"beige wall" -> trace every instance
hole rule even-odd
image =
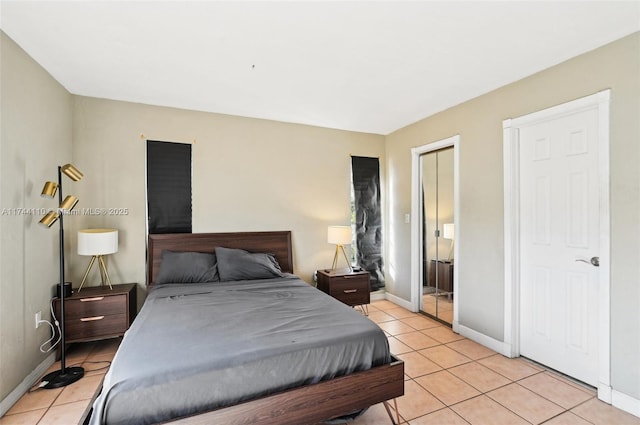
[[[41,311],[44,318],[49,319],[49,303],[52,296],[52,288],[58,280],[58,226],[48,229],[36,225],[41,215],[18,212],[14,208],[57,208],[57,201],[40,198],[42,186],[46,180],[57,181],[57,166],[72,161],[72,124],[71,95],[0,30],[0,129],[0,233],[0,401],[4,398],[45,359],[46,355],[39,352],[39,346],[48,338],[50,331],[48,325],[35,329],[34,313]]]
[[[640,146],[640,34],[637,33],[423,120],[390,134],[386,140],[388,194],[388,234],[393,235],[389,241],[387,261],[389,271],[387,290],[408,301],[410,297],[410,225],[403,222],[404,214],[411,210],[411,148],[460,134],[460,213],[456,242],[460,253],[455,265],[459,280],[459,323],[500,341],[504,341],[503,186],[502,121],[595,93],[608,88],[612,89],[611,118],[611,332],[612,385],[614,389],[640,400],[640,393],[640,276]]]
[[[0,208],[55,207],[55,202],[42,199],[39,195],[43,181],[56,179],[57,165],[72,161],[86,176],[79,182],[64,181],[65,194],[74,193],[80,200],[74,215],[65,220],[68,279],[78,286],[89,258],[76,255],[76,230],[87,227],[114,227],[120,230],[119,252],[108,258],[110,274],[114,281],[139,283],[142,296],[145,279],[145,139],[194,143],[193,148],[193,232],[209,232],[251,230],[292,230],[295,272],[310,283],[313,271],[331,264],[334,247],[327,244],[326,233],[328,224],[348,224],[350,219],[350,155],[384,157],[384,136],[375,135],[91,98],[72,96],[2,33],[1,158]],[[40,311],[48,318],[48,305],[58,274],[57,226],[49,230],[36,226],[39,217],[1,215],[0,298],[0,401],[4,398],[45,359],[37,347],[48,338],[47,328],[34,329],[34,313]],[[93,216],[83,213],[83,208],[126,208],[129,214]],[[96,284],[99,279],[95,267],[89,284]]]
[[[83,208],[127,208],[129,215],[75,216],[72,225],[74,230],[86,227],[112,227],[120,230],[119,253],[108,257],[111,279],[145,283],[145,181],[146,139],[193,143],[193,232],[214,232],[260,230],[291,230],[294,250],[294,270],[306,281],[311,282],[313,271],[330,265],[334,247],[326,243],[327,226],[331,224],[350,224],[350,155],[380,157],[384,156],[384,137],[380,136],[254,119],[83,97],[74,97],[74,156],[77,166],[86,173],[78,192]],[[77,285],[88,262],[88,258],[71,255],[72,274]],[[99,277],[94,271],[94,284]]]

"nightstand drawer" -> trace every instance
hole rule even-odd
[[[128,326],[126,314],[118,314],[116,315],[94,315],[82,317],[72,318],[67,317],[65,321],[65,329],[68,339],[72,339],[91,338],[108,335],[124,334]]]
[[[344,276],[333,278],[330,287],[330,295],[335,296],[342,294],[350,294],[358,292],[364,292],[369,293],[369,281],[368,276],[358,275],[360,276]]]
[[[65,304],[65,315],[67,319],[72,319],[93,316],[106,316],[122,314],[126,314],[128,306],[127,301],[127,296],[123,293],[122,295],[104,296],[89,296],[68,300]]]
[[[370,301],[370,295],[368,287],[366,288],[357,288],[352,287],[339,290],[332,288],[330,295],[346,304],[351,305],[355,305],[368,304]]]

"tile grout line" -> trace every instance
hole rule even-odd
[[[531,423],[522,416],[486,394],[512,384],[516,384],[520,387],[534,394],[558,407],[561,411],[552,417],[544,419],[543,423],[547,423],[557,417],[566,414],[572,414],[592,425],[594,422],[573,411],[577,408],[596,399],[590,388],[579,382],[575,382],[570,378],[529,360],[523,357],[521,363],[535,371],[529,375],[513,379],[487,365],[480,362],[490,357],[501,355],[496,352],[490,355],[478,358],[447,368],[432,360],[418,350],[409,346],[396,337],[411,332],[402,332],[394,334],[384,331],[389,338],[393,338],[407,346],[410,350],[401,354],[417,353],[428,360],[433,362],[442,370],[427,373],[416,377],[407,376],[406,382],[412,381],[434,398],[444,405],[444,407],[412,419],[411,421],[432,414],[441,410],[448,409],[463,420],[468,423],[466,419],[458,414],[452,407],[464,402],[484,395],[507,411],[522,419],[525,423]],[[475,390],[479,390],[480,394],[450,405],[445,403],[417,382],[416,379],[436,373],[441,371],[448,371]],[[525,386],[522,381],[540,374],[544,374],[557,381],[581,392],[589,398],[569,408],[560,405],[555,401],[547,396]],[[509,381],[508,383],[484,392],[474,386],[462,378],[454,374],[450,370],[463,365],[474,364],[485,368]],[[436,340],[439,344],[424,349],[434,348],[443,346],[455,351],[463,356],[467,355],[447,345],[456,341],[444,342]],[[376,324],[393,321],[398,321],[412,328],[410,324],[404,323],[403,319],[394,318],[394,319],[378,322]],[[438,327],[434,327],[415,330],[430,337],[425,331]]]
[[[595,424],[595,423],[579,414],[580,413],[573,412],[572,410],[582,405],[592,401],[593,399],[593,397],[588,400],[586,400],[573,407],[569,410],[568,411],[573,414],[577,416],[585,421],[590,423],[591,424]]]
[[[518,383],[518,382],[533,376],[546,372],[547,370],[543,368],[528,376],[515,380],[508,377],[479,362],[480,360],[500,354],[496,353],[475,359],[471,359],[467,362],[447,368],[428,358],[421,353],[416,349],[409,347],[413,352],[417,353],[426,359],[433,362],[437,365],[442,368],[441,370],[424,374],[417,377],[410,377],[408,378],[445,406],[441,408],[422,416],[426,416],[440,410],[446,409],[450,410],[467,422],[465,418],[460,416],[455,410],[451,409],[451,407],[484,395],[488,398],[523,420],[528,423],[531,423],[519,414],[488,395],[488,393],[512,384],[516,384],[525,389],[537,395],[559,407],[562,411],[556,415],[543,421],[546,422],[550,420],[554,417],[559,416],[571,410],[563,407],[532,390]],[[481,394],[477,395],[464,400],[449,405],[432,393],[415,379],[443,371],[448,372]],[[449,371],[449,369],[472,363],[484,367],[508,380],[509,383],[493,388],[489,391],[483,391],[465,380]],[[443,346],[448,348],[466,357],[467,355],[447,345],[448,343],[438,341],[438,345],[426,348],[433,348]],[[571,408],[572,409],[589,400],[587,400]],[[395,338],[395,335],[390,336]]]
[[[36,425],[40,424],[47,415],[52,408],[59,406],[64,406],[72,403],[86,400],[77,400],[70,402],[66,403],[62,403],[58,405],[55,405],[56,401],[60,398],[64,391],[65,386],[55,397],[50,404],[46,409],[46,410],[40,418],[36,423]],[[82,359],[76,358],[74,364],[66,367],[73,367],[76,365],[81,366],[89,358],[91,354],[95,349],[95,345],[92,345],[86,354],[82,356]],[[56,363],[60,363],[59,359]]]
[[[583,391],[584,395],[589,395],[589,398],[576,404],[576,405],[569,408],[565,408],[564,406],[560,406],[558,403],[542,394],[529,388],[524,385],[520,384],[520,382],[531,377],[548,372],[546,369],[537,373],[520,379],[513,382],[515,383],[539,396],[552,403],[562,408],[566,411],[569,411],[595,398],[596,398],[593,394],[589,394]],[[579,391],[579,389],[574,387],[574,386],[562,381],[563,380],[555,379],[560,383],[571,386],[573,388]]]
[[[592,425],[595,425],[595,423],[579,415],[578,415],[570,410],[566,410],[564,411],[559,413],[541,423],[540,425],[547,423],[555,418],[556,418],[567,413],[573,414],[575,415],[586,422]],[[576,407],[590,400],[581,403],[576,406],[574,407]]]

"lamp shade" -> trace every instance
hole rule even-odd
[[[42,225],[49,228],[58,220],[59,216],[60,215],[56,212],[52,211],[48,213],[38,222]]]
[[[78,202],[78,198],[72,195],[67,195],[59,207],[60,210],[68,211],[72,211],[75,206],[76,206]]]
[[[41,193],[41,196],[47,198],[53,198],[57,192],[58,187],[57,183],[51,182],[52,181],[47,181],[44,186]]]
[[[351,226],[328,226],[328,243],[338,245],[350,245],[352,242],[352,233]]]
[[[71,164],[66,164],[61,167],[61,172],[68,176],[71,180],[76,181],[80,181],[83,177],[83,173],[81,172]]]
[[[92,256],[112,254],[118,251],[118,229],[86,229],[78,231],[78,255],[90,255]]]
[[[455,235],[454,224],[452,223],[448,223],[443,225],[443,236],[445,239],[449,239],[453,240]]]

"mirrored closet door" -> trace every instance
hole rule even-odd
[[[421,310],[429,315],[449,324],[453,323],[453,300],[454,296],[453,279],[455,269],[453,244],[455,239],[454,214],[454,147],[443,149],[422,154],[420,158],[420,167],[422,190],[422,233],[421,257],[422,261],[422,291]]]

